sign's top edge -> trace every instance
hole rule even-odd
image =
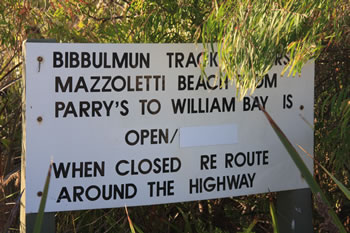
[[[54,39],[28,39],[23,42],[25,43],[59,43]]]
[[[73,43],[67,42],[57,42],[56,40],[52,39],[47,40],[45,39],[29,39],[24,42],[24,43],[29,44],[33,44],[44,43],[42,44],[48,43],[52,43],[66,45],[74,45],[72,44],[82,45],[86,44],[87,45],[179,45],[183,44],[190,45],[204,45],[201,43],[190,42],[178,43],[94,43],[96,42],[89,43],[71,42]]]

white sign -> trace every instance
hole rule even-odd
[[[207,78],[203,77],[198,66],[203,50],[202,45],[186,44],[80,44],[26,43],[25,68],[26,81],[25,88],[26,107],[25,111],[26,173],[26,213],[37,212],[48,168],[52,158],[53,168],[46,208],[47,212],[146,205],[209,199],[303,188],[308,187],[299,172],[258,106],[258,102],[269,112],[294,145],[299,144],[309,152],[313,152],[313,131],[305,122],[313,123],[313,107],[314,63],[307,65],[302,71],[301,77],[279,77],[283,67],[289,58],[285,57],[276,60],[276,64],[260,84],[252,97],[244,97],[242,101],[237,100],[234,84],[216,78],[218,71],[218,54],[212,51],[208,57]],[[305,161],[312,171],[312,161],[305,156]]]

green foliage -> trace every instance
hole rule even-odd
[[[331,95],[327,92],[322,93],[322,95],[318,98],[324,98],[322,105],[320,113],[320,124],[328,123],[332,124],[332,128],[327,130],[328,131],[327,140],[325,140],[326,146],[330,147],[334,147],[334,145],[329,145],[329,143],[341,142],[345,142],[350,140],[350,122],[349,124],[350,116],[350,86],[346,86],[341,88],[338,92],[334,93]],[[329,155],[331,162],[335,167],[337,171],[342,167],[347,167],[348,171],[350,168],[350,156],[345,156],[350,150],[350,143],[344,143],[338,145],[335,149],[332,154]]]
[[[338,214],[343,220],[344,225],[347,225],[347,231],[350,231],[349,227],[346,223],[348,216],[350,216],[350,202],[341,190],[336,187],[334,181],[325,173],[321,171],[322,166],[334,176],[349,190],[350,162],[349,153],[350,149],[349,136],[349,118],[348,114],[350,95],[349,91],[350,83],[349,75],[350,71],[349,34],[343,35],[343,40],[341,44],[331,46],[326,49],[316,61],[315,100],[315,148],[314,157],[321,164],[315,163],[315,176],[324,191],[326,191]],[[344,26],[345,31],[349,31],[350,22],[348,21],[346,26]],[[316,213],[314,218],[319,218],[318,213]]]
[[[129,1],[84,1],[74,0],[66,1],[52,0],[47,4],[36,4],[42,7],[34,7],[28,3],[23,5],[23,17],[27,19],[23,23],[27,33],[22,37],[35,38],[50,38],[65,42],[84,42],[107,43],[156,43],[193,42],[196,29],[202,24],[204,16],[210,12],[211,6],[207,1],[202,0],[180,1],[165,1],[153,0],[145,1],[141,0]]]
[[[337,7],[340,1],[326,0],[309,0],[303,1],[289,0],[269,1],[263,0],[254,1],[246,0],[239,0],[235,1],[227,1],[220,5],[216,3],[216,6],[203,27],[202,33],[203,43],[210,42],[218,42],[220,70],[221,74],[234,81],[238,90],[237,95],[242,97],[247,93],[249,89],[253,92],[257,84],[271,68],[273,66],[276,56],[290,54],[290,60],[283,72],[290,68],[289,75],[294,74],[301,71],[302,66],[309,60],[317,57],[324,47],[324,42],[329,42],[341,33],[341,29],[339,25],[337,16],[338,12]]]
[[[2,227],[10,229],[10,222],[16,223],[17,218],[10,213],[17,213],[19,205],[13,203],[18,203],[18,198],[21,194],[19,192],[19,185],[20,173],[19,168],[21,149],[21,86],[18,81],[21,77],[20,71],[21,67],[20,57],[17,51],[20,50],[16,35],[17,29],[15,22],[17,22],[14,16],[19,12],[14,1],[8,3],[0,3],[0,66],[0,212],[5,214],[0,214],[0,231]]]

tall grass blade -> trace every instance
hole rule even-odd
[[[346,197],[350,200],[350,190],[348,189],[335,177],[324,167],[320,164],[319,165],[333,180],[338,186],[343,193],[344,193]]]
[[[13,207],[11,211],[8,219],[4,227],[4,231],[2,232],[6,233],[10,231],[8,230],[11,225],[12,224],[14,219],[16,219],[16,215],[19,209],[21,197],[22,197],[24,191],[22,191],[20,195],[17,198],[15,206]]]
[[[33,233],[40,233],[42,225],[42,221],[43,221],[45,207],[47,198],[50,181],[52,165],[52,161],[51,161],[46,179],[43,192],[42,195],[39,207],[39,210],[35,221]]]
[[[244,232],[245,233],[251,233],[258,220],[255,218],[253,221]]]
[[[350,190],[343,185],[343,183],[342,183],[333,175],[322,165],[309,154],[304,148],[299,145],[297,146],[302,150],[318,164],[331,178],[338,186],[343,193],[344,193],[346,197],[350,200]]]
[[[313,176],[305,164],[301,157],[283,132],[271,117],[260,104],[259,107],[263,112],[268,121],[291,157],[306,181],[314,195],[319,196],[322,202],[327,206],[328,210],[328,214],[332,219],[333,222],[336,226],[340,232],[346,232],[345,229],[326,197],[317,183],[313,178]]]
[[[131,219],[130,219],[127,208],[125,205],[125,209],[127,216],[128,220],[130,229],[132,233],[136,233],[135,230],[134,226]]]
[[[192,228],[190,222],[188,218],[188,216],[181,208],[177,206],[177,208],[183,217],[185,224],[185,232],[188,233],[192,233]]]
[[[176,226],[176,225],[171,223],[170,221],[165,219],[161,219],[162,222],[166,224],[175,232],[181,232],[183,231],[179,228],[181,227]]]
[[[279,233],[279,230],[277,222],[277,217],[276,210],[274,204],[272,200],[270,200],[270,212],[272,220],[273,229],[273,233]]]
[[[137,232],[140,233],[144,233],[138,226],[134,224],[134,226]]]
[[[19,191],[17,191],[15,192],[10,194],[1,199],[0,202],[2,202],[9,198],[10,198],[15,195],[19,193]]]

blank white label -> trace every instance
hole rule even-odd
[[[186,127],[180,128],[180,148],[187,147],[207,146],[216,145],[227,145],[234,144],[238,142],[237,133],[237,126],[234,124],[227,125],[205,126],[190,127]]]

